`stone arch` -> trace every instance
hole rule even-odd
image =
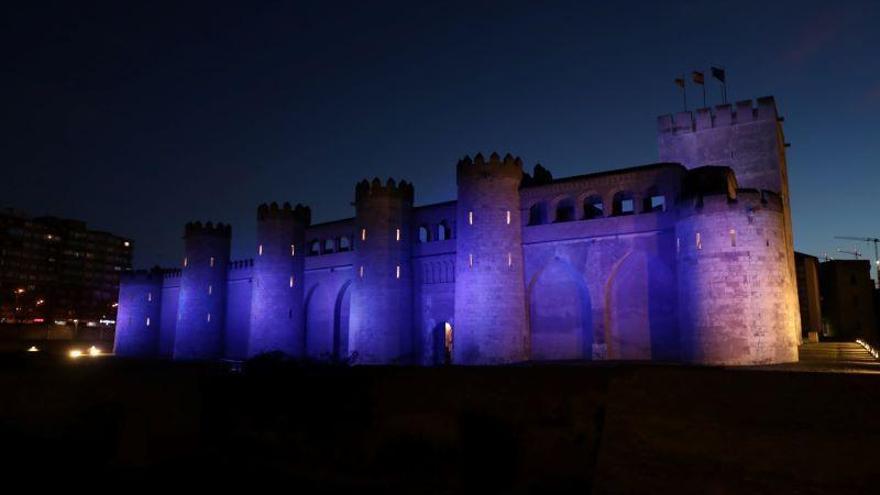
[[[531,332],[531,359],[538,360],[591,359],[593,343],[592,318],[592,309],[588,288],[583,276],[568,263],[557,258],[551,261],[534,276],[528,285],[529,313]]]
[[[577,211],[576,202],[573,197],[566,195],[555,197],[551,204],[549,211],[553,216],[553,222],[556,223],[572,221],[577,220]]]
[[[305,334],[305,343],[306,355],[310,357],[326,357],[332,353],[333,347],[332,337],[333,333],[333,306],[335,298],[326,284],[318,283],[308,290],[305,300],[306,329]]]
[[[639,360],[677,360],[679,347],[675,307],[677,289],[672,271],[662,260],[641,250],[628,252],[613,266],[605,287],[605,340],[608,359]]]
[[[578,195],[576,199],[576,208],[580,208],[579,218],[587,220],[605,217],[608,209],[605,206],[603,196],[598,192],[594,190],[591,190]]]
[[[527,223],[527,225],[540,225],[546,223],[547,213],[547,203],[543,201],[539,201],[529,206],[529,213]]]
[[[336,299],[334,306],[333,331],[332,348],[332,355],[334,359],[346,359],[349,354],[349,329],[350,311],[351,281],[349,280],[343,284],[338,293]]]
[[[636,195],[632,191],[626,190],[618,190],[612,197],[612,210],[611,215],[616,216],[631,215],[637,213]]]

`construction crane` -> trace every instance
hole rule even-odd
[[[837,251],[839,253],[852,255],[857,260],[861,259],[862,254],[861,252],[854,248],[854,250],[850,251],[838,248]]]
[[[877,284],[880,285],[880,238],[874,237],[839,236],[835,236],[836,239],[854,240],[873,244],[874,254],[874,261],[877,277]]]

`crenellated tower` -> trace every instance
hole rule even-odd
[[[158,351],[161,311],[161,300],[163,277],[161,270],[155,269],[149,271],[145,270],[123,273],[120,277],[118,308],[114,349],[116,355],[128,357],[155,357]]]
[[[733,105],[727,104],[659,117],[657,138],[660,161],[677,162],[691,168],[707,165],[729,166],[734,172],[740,187],[773,192],[782,200],[786,260],[791,278],[795,278],[794,251],[786,155],[786,146],[782,126],[783,118],[779,116],[774,97],[762,97],[755,101],[749,100],[740,101]],[[798,340],[800,335],[799,305],[795,304],[789,310],[796,323],[794,331]],[[795,287],[793,297],[798,301]]]
[[[519,187],[523,174],[521,160],[508,154],[502,160],[496,152],[487,160],[480,154],[462,159],[457,166],[458,197],[456,218],[457,232],[455,311],[453,335],[453,362],[460,364],[492,364],[528,360],[529,331],[525,296]]]
[[[406,180],[397,184],[390,178],[384,186],[377,178],[370,182],[365,180],[357,184],[355,194],[356,220],[353,281],[350,308],[349,352],[358,354],[357,362],[369,364],[408,362],[412,356],[412,289],[413,279],[411,263],[411,221],[414,189]]]
[[[271,205],[263,204],[257,208],[257,246],[253,269],[248,350],[249,356],[272,351],[280,351],[299,358],[304,355],[305,320],[304,313],[304,286],[305,230],[310,225],[311,213],[309,208],[298,204],[294,209],[288,202],[281,207],[274,201]]]
[[[178,322],[175,334],[174,359],[186,360],[195,359],[214,359],[223,357],[227,278],[230,249],[231,226],[222,224],[194,222],[186,224],[184,237],[185,253],[182,270],[178,308]]]
[[[789,274],[786,254],[784,204],[780,196],[772,191],[738,188],[733,172],[728,167],[702,167],[690,171],[678,206],[679,218],[676,227],[676,248],[679,291],[679,319],[683,361],[715,365],[747,365],[792,362],[798,359],[796,327],[789,308],[797,305],[795,281]]]

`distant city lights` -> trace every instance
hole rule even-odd
[[[73,349],[69,351],[69,357],[73,359],[75,359],[80,358],[83,354],[81,350],[77,349]]]

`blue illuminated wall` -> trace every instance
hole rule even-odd
[[[658,143],[666,162],[556,179],[541,169],[524,176],[520,158],[493,154],[462,158],[456,169],[459,188],[457,201],[414,207],[414,189],[409,183],[365,181],[355,187],[354,217],[310,226],[304,207],[261,205],[253,259],[229,261],[229,226],[195,223],[187,225],[181,267],[159,273],[126,275],[121,282],[116,349],[119,355],[189,359],[244,358],[268,351],[280,351],[299,358],[347,361],[362,364],[491,364],[533,360],[645,360],[737,365],[796,361],[798,306],[791,262],[791,240],[784,141],[772,98],[659,118]]]

